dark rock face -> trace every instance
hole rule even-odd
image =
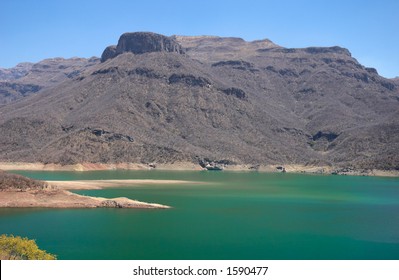
[[[189,86],[193,86],[204,87],[209,86],[212,84],[206,78],[200,77],[196,77],[192,75],[183,75],[185,74],[180,75],[176,74],[172,74],[169,78],[169,83],[171,84],[180,83],[185,84]]]
[[[0,93],[5,93],[4,89],[1,88],[7,87],[11,89],[21,93],[23,95],[25,95],[27,93],[32,92],[34,93],[40,90],[41,88],[40,86],[31,84],[26,84],[12,83],[7,82],[3,83],[0,83]]]
[[[347,49],[336,46],[332,47],[311,47],[305,48],[305,51],[312,54],[330,53],[334,53],[343,54],[349,56],[351,56],[351,54]]]
[[[183,48],[172,38],[162,35],[154,33],[146,32],[136,32],[132,33],[124,33],[119,39],[117,46],[110,46],[105,49],[102,55],[101,60],[103,62],[109,59],[113,58],[122,53],[129,52],[136,54],[140,54],[152,52],[172,52],[182,54],[184,53]]]
[[[378,74],[378,73],[376,69],[375,68],[365,67],[365,70],[371,74],[379,75]]]
[[[117,56],[116,47],[117,46],[113,45],[106,47],[106,48],[103,52],[101,56],[101,62],[103,62],[109,59],[111,59]]]
[[[128,72],[129,75],[134,74],[148,78],[156,79],[161,78],[161,76],[151,69],[145,68],[137,68]]]
[[[392,91],[396,89],[396,88],[395,84],[390,82],[384,81],[380,81],[381,86],[382,86],[387,89]]]
[[[236,97],[240,99],[246,99],[246,95],[244,91],[240,89],[236,88],[230,88],[222,90],[225,94],[230,95]]]
[[[14,82],[1,82],[0,80],[0,105],[9,103],[21,98],[28,96],[32,94],[36,93],[42,89],[42,87],[38,85],[33,84],[29,84]]]
[[[114,200],[106,200],[102,202],[101,201],[101,206],[107,208],[122,208],[122,205],[116,201]]]
[[[255,66],[251,63],[244,61],[228,60],[230,61],[220,61],[211,65],[213,67],[223,67],[225,66],[230,67],[233,69],[255,72],[260,71],[257,69],[253,67]]]
[[[134,142],[134,141],[133,137],[126,135],[121,134],[119,133],[115,133],[103,130],[104,129],[97,129],[87,128],[86,130],[91,132],[94,135],[98,137],[100,137],[105,140],[103,141],[109,142],[121,140],[121,141]]]
[[[151,78],[156,79],[161,78],[161,76],[151,69],[145,68],[138,68],[130,70],[125,70],[121,69],[118,67],[110,67],[108,68],[103,68],[99,70],[92,72],[92,76],[96,75],[111,74],[115,74],[121,76],[121,77],[126,76],[135,75],[142,76],[146,78]]]
[[[324,138],[329,142],[331,142],[335,140],[339,135],[335,133],[329,132],[325,132],[319,131],[319,132],[312,136],[313,141],[316,141],[322,138]]]
[[[117,68],[119,67],[108,67],[110,68],[99,69],[101,70],[94,71],[91,75],[107,74],[114,73],[120,73],[119,69]]]
[[[153,33],[141,32],[137,32],[133,33],[127,33],[123,34],[120,38],[116,49],[117,53],[130,52],[137,54],[140,54],[150,52],[163,52],[161,51],[170,52],[183,53],[182,47],[174,40],[170,38],[163,35]]]

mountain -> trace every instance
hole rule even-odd
[[[66,59],[60,58],[46,59],[38,63],[19,63],[16,67],[9,69],[0,69],[0,105],[5,104],[29,95],[38,93],[44,89],[48,89],[65,81],[70,80],[78,75],[88,67],[93,66],[101,61],[97,58],[94,57],[89,59],[77,58]]]
[[[0,68],[0,80],[14,80],[22,77],[26,75],[31,69],[33,65],[33,63],[29,63],[27,62],[25,63],[20,63],[13,68],[7,69]]]
[[[394,81],[380,77],[375,69],[361,66],[348,50],[340,47],[283,48],[268,40],[247,42],[242,39],[207,36],[166,36],[152,33],[137,32],[122,34],[116,46],[106,47],[100,61],[82,62],[75,75],[66,78],[56,71],[62,77],[51,85],[43,83],[39,93],[23,98],[0,107],[0,161],[13,161],[55,163],[65,164],[87,162],[106,163],[125,162],[148,163],[152,162],[169,163],[184,161],[200,162],[211,161],[227,164],[283,164],[328,165],[336,167],[399,169],[399,87]],[[32,70],[20,80],[33,75]]]

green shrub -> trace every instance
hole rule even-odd
[[[48,253],[44,250],[40,250],[34,240],[30,240],[27,238],[23,238],[18,236],[8,235],[0,235],[0,259],[5,260],[55,260],[56,256]]]

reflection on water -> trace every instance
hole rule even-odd
[[[35,239],[42,248],[57,255],[61,259],[399,259],[399,178],[336,176],[320,176],[285,174],[214,172],[118,171],[97,171],[93,172],[18,172],[33,178],[49,180],[128,179],[149,179],[201,181],[205,184],[129,186],[104,190],[76,191],[77,193],[104,197],[124,197],[169,205],[174,208],[169,210],[104,209],[0,209],[0,232],[25,236]]]

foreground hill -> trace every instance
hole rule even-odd
[[[18,192],[33,190],[43,190],[48,188],[49,187],[45,182],[31,179],[25,177],[20,175],[5,172],[0,170],[0,190],[1,192],[10,191],[20,191]]]
[[[142,32],[122,34],[117,46],[106,47],[100,62],[84,68],[76,76],[48,88],[44,87],[41,92],[0,107],[0,161],[13,162],[19,161],[69,164],[86,162],[103,163],[133,162],[140,163],[168,163],[188,161],[195,162],[213,161],[226,164],[297,164],[360,168],[399,169],[399,91],[395,81],[380,77],[375,69],[362,66],[353,58],[348,50],[339,47],[292,49],[283,48],[267,40],[248,42],[238,38],[167,36]]]

